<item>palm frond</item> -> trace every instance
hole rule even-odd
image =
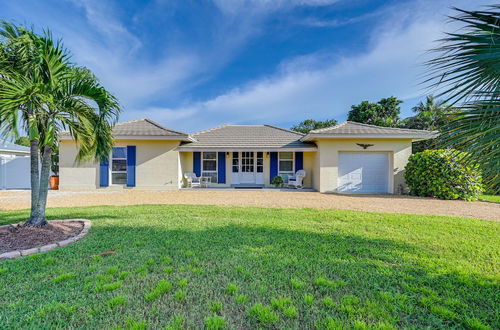
[[[500,5],[492,5],[481,11],[469,11],[455,8],[459,15],[450,18],[464,25],[460,31],[449,33],[441,41],[443,45],[433,50],[437,56],[428,62],[429,73],[425,83],[436,91],[439,96],[445,97],[445,101],[455,105],[460,111],[450,114],[448,122],[442,130],[441,140],[448,146],[469,152],[469,161],[479,162],[483,170],[485,181],[493,191],[500,192],[500,35]]]

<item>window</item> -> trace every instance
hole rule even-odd
[[[257,152],[257,157],[256,161],[257,169],[257,173],[263,173],[263,152]]]
[[[217,173],[217,152],[203,152],[202,155],[202,176],[209,177],[211,178],[211,182],[213,183],[217,183],[218,182]]]
[[[232,172],[234,173],[238,173],[239,171],[239,153],[237,152],[233,152],[232,165]]]
[[[241,163],[241,171],[245,173],[253,173],[254,171],[254,153],[252,152],[242,152]]]
[[[295,172],[294,171],[294,153],[292,152],[279,152],[279,165],[278,169],[279,175],[283,178],[286,183],[287,181],[289,176],[293,176]]]
[[[123,185],[127,184],[127,147],[113,147],[112,151],[111,164],[111,184],[119,185]]]

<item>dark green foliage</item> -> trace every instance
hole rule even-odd
[[[437,100],[433,95],[428,95],[425,102],[421,102],[416,106],[412,108],[415,115],[411,117],[404,119],[401,124],[402,128],[416,129],[434,131],[440,131],[449,121],[449,115],[458,111],[453,109],[443,100]],[[412,147],[413,153],[420,152],[429,149],[439,149],[443,142],[437,138],[413,142]]]
[[[500,68],[498,64],[500,60],[500,5],[496,4],[489,6],[485,6],[478,11],[469,11],[455,8],[456,15],[451,17],[452,21],[460,24],[464,27],[457,31],[454,27],[452,33],[448,33],[440,40],[439,47],[433,50],[435,57],[427,63],[429,70],[428,79],[424,82],[441,96],[445,96],[450,103],[460,109],[460,113],[451,117],[449,122],[443,130],[442,138],[446,146],[458,149],[469,153],[469,162],[477,162],[481,164],[485,182],[492,193],[500,193]]]
[[[330,119],[323,121],[319,121],[311,119],[307,119],[292,127],[291,126],[291,130],[298,132],[305,133],[307,133],[313,130],[330,127],[335,126],[338,124],[337,120],[331,119]]]
[[[456,150],[448,149],[441,149],[439,150],[428,150],[410,156],[409,161],[405,168],[405,178],[410,190],[410,193],[417,196],[432,197],[437,197],[443,199],[461,199],[471,201],[476,201],[483,191],[481,176],[481,172],[478,165],[466,161],[467,154]]]
[[[280,187],[282,186],[284,182],[282,177],[280,176],[275,176],[272,181],[271,184],[272,184],[276,187]]]
[[[399,105],[404,102],[394,97],[387,98],[384,98],[374,104],[367,101],[363,101],[358,105],[353,105],[348,114],[348,120],[351,121],[374,125],[388,127],[399,127],[399,115],[401,110]]]

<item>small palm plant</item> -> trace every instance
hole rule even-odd
[[[449,123],[445,127],[442,137],[446,145],[468,152],[470,158],[479,162],[482,166],[485,180],[496,193],[500,190],[500,39],[500,5],[491,5],[480,11],[469,11],[453,8],[459,13],[451,19],[464,25],[462,30],[455,33],[448,33],[442,41],[442,45],[433,51],[437,53],[435,58],[427,63],[431,73],[426,83],[440,92],[438,96],[447,96],[446,101],[454,105],[460,103],[459,112],[451,114]]]
[[[31,213],[26,225],[40,227],[46,224],[45,212],[48,192],[48,184],[53,149],[57,147],[58,135],[62,130],[68,130],[79,145],[77,161],[106,158],[112,149],[112,126],[117,120],[120,111],[117,99],[102,87],[95,76],[88,69],[72,65],[69,55],[60,42],[54,42],[49,30],[40,35],[26,29],[6,22],[0,22],[0,134],[17,136],[21,128],[27,131],[30,139],[31,163]]]

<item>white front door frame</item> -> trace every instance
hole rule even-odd
[[[235,152],[232,152],[231,165],[231,184],[264,184],[264,152],[262,152],[261,157],[258,157],[258,152],[250,151],[238,151],[238,158],[235,159],[234,156]],[[238,170],[238,172],[233,172],[234,168]],[[237,165],[235,165],[236,161],[233,161],[237,159]]]

